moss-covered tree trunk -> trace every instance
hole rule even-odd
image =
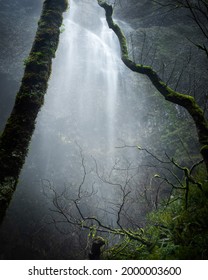
[[[168,85],[163,82],[157,73],[153,70],[151,66],[146,66],[142,64],[138,64],[132,61],[129,56],[126,38],[119,25],[114,22],[112,17],[113,13],[113,7],[102,0],[97,0],[99,5],[105,10],[106,18],[108,25],[114,32],[118,38],[120,46],[121,52],[121,58],[125,65],[131,70],[140,74],[143,74],[147,76],[155,87],[162,95],[167,101],[177,104],[183,107],[188,111],[192,118],[195,124],[197,131],[198,135],[198,139],[201,146],[201,153],[205,163],[208,174],[208,122],[205,117],[203,111],[192,96],[190,96],[177,92],[169,87]]]
[[[60,28],[63,18],[63,12],[68,8],[68,0],[45,0],[43,4],[42,14],[38,23],[38,27],[31,51],[25,62],[25,70],[20,89],[17,94],[14,107],[3,132],[0,138],[0,224],[2,221],[5,213],[16,187],[19,175],[26,158],[30,142],[35,126],[36,117],[40,109],[43,104],[48,82],[51,72],[52,58],[54,58],[58,45],[60,32]]]

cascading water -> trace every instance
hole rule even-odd
[[[62,119],[64,128],[64,135],[71,141],[76,141],[82,146],[87,146],[86,148],[90,150],[101,149],[103,153],[107,153],[113,149],[115,137],[115,122],[116,107],[119,87],[118,83],[121,67],[118,45],[116,39],[107,26],[101,10],[95,4],[91,3],[87,5],[80,2],[71,1],[70,9],[71,13],[70,17],[65,20],[65,31],[64,31],[57,56],[58,59],[54,65],[54,74],[50,86],[45,108],[51,116],[44,116],[52,123]]]
[[[53,70],[44,106],[38,117],[35,134],[32,141],[28,158],[8,214],[9,223],[13,225],[12,219],[16,218],[16,225],[19,229],[21,235],[33,236],[35,232],[39,233],[46,226],[49,214],[48,205],[42,193],[40,186],[40,181],[45,180],[58,189],[64,186],[70,186],[75,194],[78,192],[78,187],[83,178],[83,161],[87,172],[84,189],[89,190],[93,185],[97,191],[94,199],[82,206],[85,212],[98,215],[108,225],[115,226],[117,219],[116,213],[118,209],[116,202],[119,197],[118,192],[120,188],[105,182],[113,182],[112,173],[116,170],[115,165],[123,156],[128,163],[136,158],[131,152],[123,153],[114,147],[120,145],[120,139],[131,144],[138,139],[139,123],[135,121],[134,109],[129,98],[129,92],[133,97],[133,90],[131,86],[131,80],[125,82],[125,77],[130,74],[125,72],[125,68],[119,57],[119,48],[117,39],[106,23],[103,10],[97,5],[97,1],[74,1],[70,2],[70,12],[66,16],[58,50],[53,65]],[[51,239],[46,236],[44,240],[42,233],[41,239],[46,243],[39,245],[45,247],[50,246]],[[56,233],[47,229],[54,241]],[[95,161],[99,169],[98,174],[95,173]],[[102,182],[98,176],[104,178]],[[108,207],[109,211],[102,211]],[[127,183],[128,177],[124,177]]]

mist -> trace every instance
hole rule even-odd
[[[2,225],[0,235],[1,244],[0,259],[88,259],[91,239],[95,233],[108,239],[107,247],[115,245],[122,237],[111,235],[108,229],[123,228],[140,229],[146,225],[146,216],[149,212],[158,208],[159,200],[170,196],[172,190],[168,180],[175,184],[183,178],[183,172],[179,170],[173,172],[170,167],[171,161],[167,164],[167,157],[173,157],[182,164],[187,160],[188,164],[193,164],[191,156],[196,154],[198,146],[195,131],[186,110],[165,102],[146,77],[134,73],[125,66],[120,58],[120,49],[117,38],[106,22],[104,10],[100,8],[96,1],[81,1],[71,0],[69,9],[64,16],[59,45],[52,67],[52,72],[44,104],[37,118],[35,130],[18,184]],[[148,40],[143,43],[142,50],[134,47],[143,40],[143,29],[146,23],[135,24],[136,28],[119,18],[114,19],[124,31],[130,44],[131,58],[143,57],[143,61],[154,61],[156,69],[161,69],[156,51],[151,46],[148,50]],[[1,80],[8,80],[5,84],[9,97],[18,87],[23,68],[14,63],[14,67],[5,68]],[[22,56],[28,52],[28,44],[32,42],[34,27],[43,1],[29,5],[29,1],[21,0],[27,14],[34,17],[30,39],[18,52]],[[6,108],[3,115],[3,123],[7,119],[14,100],[14,96],[5,99]],[[149,28],[152,37],[156,38],[159,32],[152,21]],[[9,80],[18,67],[22,70],[15,75],[16,79],[12,84]],[[189,128],[184,131],[184,123],[177,124],[184,117]],[[14,1],[12,6],[18,10],[19,1]],[[157,180],[159,171],[165,182]],[[118,9],[118,18],[121,13],[122,5]],[[167,77],[171,72],[171,68],[166,73]]]
[[[139,78],[127,70],[120,60],[120,52],[117,40],[105,21],[104,14],[95,1],[91,3],[78,1],[71,1],[70,10],[65,16],[59,47],[53,65],[53,69],[44,106],[39,114],[34,135],[30,147],[29,153],[18,184],[17,189],[7,214],[3,227],[3,232],[12,231],[5,249],[6,257],[13,258],[21,258],[28,254],[36,257],[40,254],[51,257],[80,258],[84,253],[80,251],[81,244],[86,242],[87,230],[79,237],[76,230],[73,237],[74,228],[70,229],[70,224],[64,226],[64,230],[71,236],[66,238],[55,227],[53,221],[52,203],[53,199],[52,189],[59,193],[65,189],[70,199],[77,196],[80,190],[80,195],[87,192],[92,194],[88,196],[84,195],[80,203],[85,215],[97,216],[105,225],[116,226],[118,206],[122,197],[122,181],[133,176],[129,166],[131,166],[135,177],[139,159],[134,151],[117,148],[126,144],[135,144],[141,141],[139,137],[141,126],[136,109],[136,92],[134,84]],[[70,249],[69,243],[74,243],[75,249]],[[68,249],[62,253],[61,248],[66,247],[66,241]],[[86,172],[83,185],[79,188],[83,180],[84,172]],[[125,172],[116,170],[120,168],[126,169]],[[51,248],[51,243],[58,245]],[[128,168],[128,175],[125,174]]]

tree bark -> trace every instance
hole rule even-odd
[[[98,0],[98,4],[105,10],[106,18],[109,28],[113,30],[117,37],[119,41],[121,52],[121,58],[125,65],[131,70],[140,74],[143,74],[147,76],[155,87],[162,95],[166,100],[175,104],[179,105],[183,107],[188,111],[192,118],[195,124],[197,131],[198,136],[198,140],[201,146],[201,153],[205,163],[207,171],[208,173],[208,122],[205,117],[203,111],[192,96],[190,96],[177,92],[172,89],[165,83],[162,80],[159,76],[153,69],[151,66],[147,66],[133,62],[129,57],[128,49],[127,44],[126,38],[123,32],[119,26],[114,22],[112,17],[113,13],[113,9],[112,6],[101,0]]]
[[[44,101],[44,96],[47,90],[48,80],[51,74],[52,58],[54,58],[58,45],[61,25],[63,20],[63,12],[68,8],[68,0],[44,0],[43,7],[36,34],[31,51],[28,57],[25,61],[25,70],[19,91],[17,94],[14,106],[0,139],[0,224],[2,221],[5,213],[16,187],[19,175],[26,158],[30,141],[34,131],[36,118],[41,107]]]

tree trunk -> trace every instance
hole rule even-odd
[[[68,4],[68,0],[45,0],[43,4],[42,14],[38,23],[38,27],[31,51],[28,57],[25,61],[25,70],[19,91],[17,94],[14,107],[3,132],[0,138],[0,224],[2,221],[5,213],[16,187],[19,175],[26,158],[30,142],[35,126],[35,121],[38,113],[44,101],[44,96],[47,90],[48,79],[49,79],[51,72],[52,58],[54,58],[58,45],[60,32],[60,28],[63,18],[62,16],[64,11],[66,11]]]
[[[208,122],[205,117],[203,111],[192,96],[189,96],[175,91],[162,81],[158,74],[153,70],[151,66],[147,66],[140,64],[138,64],[130,60],[128,50],[126,38],[120,27],[114,22],[112,17],[113,13],[113,9],[111,5],[107,4],[104,0],[97,0],[99,5],[105,10],[106,18],[109,27],[113,30],[117,37],[119,41],[121,52],[121,58],[125,65],[131,70],[140,74],[143,74],[147,76],[155,87],[163,96],[166,100],[175,104],[179,105],[183,107],[188,111],[192,118],[195,124],[197,131],[198,136],[198,140],[201,146],[201,154],[204,160],[208,174]]]

